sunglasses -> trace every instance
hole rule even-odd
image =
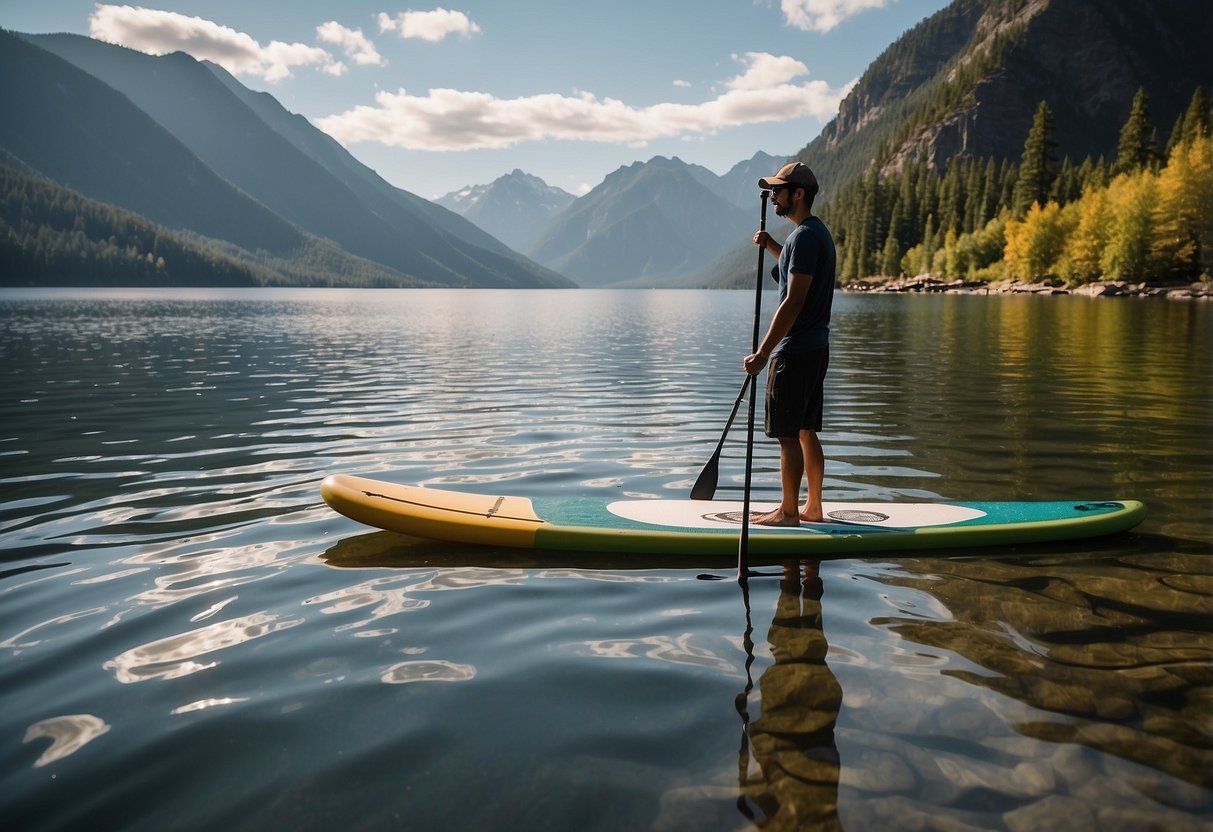
[[[790,184],[778,184],[780,185],[775,185],[770,188],[772,194],[775,194],[785,190],[793,190],[802,186]]]

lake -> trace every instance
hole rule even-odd
[[[712,452],[740,384],[753,321],[752,293],[688,291],[7,290],[0,293],[0,457],[4,487],[0,513],[0,815],[9,829],[250,829],[671,830],[818,829],[1209,830],[1213,799],[1213,303],[1040,297],[838,295],[835,308],[825,430],[826,499],[863,501],[1143,499],[1151,514],[1134,532],[1086,542],[774,564],[748,585],[697,579],[706,569],[731,578],[731,562],[523,553],[429,542],[362,527],[328,510],[317,486],[331,472],[497,494],[684,497]],[[727,443],[718,496],[737,499],[744,485],[744,425]],[[754,469],[755,499],[778,495],[776,447],[760,438]]]

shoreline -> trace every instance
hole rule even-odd
[[[1092,297],[1142,297],[1184,300],[1213,300],[1213,282],[1203,281],[1162,285],[1153,285],[1122,280],[1098,281],[1070,288],[1059,280],[1032,282],[1005,280],[988,283],[978,281],[946,280],[928,275],[910,278],[900,277],[870,277],[839,285],[840,291],[863,293],[921,293],[989,295],[994,294],[1076,295]]]

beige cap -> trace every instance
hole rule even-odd
[[[803,187],[810,196],[816,195],[819,188],[817,178],[809,167],[799,162],[793,162],[785,165],[773,176],[758,180],[759,188],[768,189],[776,185],[790,184]]]

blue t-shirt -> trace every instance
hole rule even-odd
[[[819,217],[811,216],[793,230],[784,243],[778,265],[779,297],[781,303],[786,298],[788,291],[789,275],[793,272],[812,276],[805,303],[790,331],[777,346],[774,352],[800,353],[827,347],[829,340],[829,328],[836,277],[836,252],[831,234]]]

